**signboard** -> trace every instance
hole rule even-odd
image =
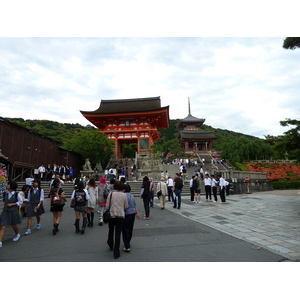
[[[249,182],[250,178],[249,180],[249,177],[245,177],[245,181],[248,182]]]
[[[6,189],[7,182],[6,181],[6,172],[5,168],[0,168],[0,201],[3,201],[3,194]]]

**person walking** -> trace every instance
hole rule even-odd
[[[40,180],[34,180],[33,183],[33,187],[29,190],[28,194],[27,203],[28,201],[27,216],[27,229],[25,233],[25,235],[31,234],[32,217],[36,217],[37,224],[35,228],[39,230],[41,227],[40,220],[41,222],[41,215],[45,213],[44,206],[43,208],[44,195],[44,191],[45,190],[41,189],[41,185]]]
[[[150,194],[150,182],[148,177],[146,175],[143,179],[143,181],[141,189],[141,193],[140,198],[144,199],[143,200],[144,205],[145,215],[143,219],[149,220],[150,210],[149,206],[150,202],[151,195]]]
[[[93,227],[94,213],[95,206],[98,199],[98,190],[95,179],[93,178],[91,178],[88,183],[86,187],[86,189],[89,195],[89,199],[87,203],[87,215],[88,227]]]
[[[194,184],[195,196],[196,199],[195,203],[201,203],[201,194],[200,183],[200,179],[198,173],[197,173],[194,179],[193,184]]]
[[[170,200],[171,198],[173,203],[174,202],[173,189],[173,183],[174,183],[172,178],[170,177],[168,177],[168,179],[166,183],[167,184],[168,196],[168,201],[172,201]]]
[[[150,208],[153,208],[154,202],[155,185],[155,184],[153,180],[153,178],[149,178],[150,180]]]
[[[101,226],[103,225],[103,214],[106,204],[107,197],[110,191],[106,182],[106,178],[105,177],[101,177],[100,180],[97,191],[98,191],[98,195],[97,202],[99,209],[98,214],[99,212],[99,220],[98,225]]]
[[[168,193],[167,185],[164,181],[165,179],[166,178],[162,177],[160,182],[157,184],[157,188],[156,192],[158,193],[160,190],[161,194],[159,198],[160,202],[160,205],[161,209],[165,209],[165,206],[166,196]]]
[[[217,202],[217,187],[218,183],[215,178],[215,175],[211,175],[212,189],[212,191],[214,198],[213,202]]]
[[[88,193],[84,188],[84,183],[80,180],[77,184],[77,189],[73,191],[71,198],[75,203],[74,212],[75,210],[75,218],[76,216],[75,223],[75,233],[79,233],[84,234],[87,223],[87,207],[86,209],[87,202],[90,198]],[[80,217],[82,213],[83,222],[81,230],[80,229]]]
[[[193,184],[193,183],[195,176],[193,175],[190,181],[190,191],[191,197],[190,201],[194,202],[195,190]]]
[[[174,180],[173,186],[175,197],[173,209],[174,208],[180,209],[181,207],[181,197],[182,189],[184,185],[183,181],[180,177],[180,174],[178,173],[176,173],[176,176]],[[178,199],[178,204],[177,202]]]
[[[123,251],[129,253],[130,251],[130,244],[132,237],[135,218],[136,217],[139,221],[140,219],[140,215],[139,215],[134,196],[131,193],[131,187],[128,185],[124,185],[125,187],[125,193],[127,197],[128,203],[128,207],[125,211],[125,218],[122,229],[122,235],[124,244],[124,248]]]
[[[60,179],[56,178],[55,178],[52,183],[50,191],[50,212],[52,212],[53,216],[53,229],[52,231],[53,235],[57,235],[56,234],[59,230],[58,228],[59,226],[63,210],[64,205],[56,205],[54,200],[53,199],[54,197],[58,195],[60,198],[64,198],[65,202],[67,201],[66,197],[65,197],[63,189],[60,186]]]
[[[7,192],[4,192],[3,196],[3,200],[4,204],[3,210],[0,216],[0,249],[2,246],[2,241],[6,226],[11,226],[15,233],[13,240],[14,242],[19,240],[20,237],[18,225],[22,222],[18,210],[19,206],[21,206],[23,201],[21,195],[16,191],[18,186],[16,181],[9,181],[6,186]]]
[[[206,195],[206,201],[212,201],[211,188],[212,182],[210,176],[209,178],[209,174],[206,174],[204,180],[205,189]]]
[[[120,257],[120,239],[124,221],[125,217],[125,211],[128,207],[128,202],[127,197],[123,190],[125,190],[124,184],[120,181],[115,181],[114,186],[114,191],[110,193],[107,199],[105,210],[109,210],[111,218],[108,222],[109,231],[108,232],[108,238],[107,243],[110,249],[114,254],[114,258],[117,259]]]

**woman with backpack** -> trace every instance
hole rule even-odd
[[[89,199],[90,198],[87,203],[87,213],[88,227],[93,227],[94,214],[94,210],[98,197],[98,189],[96,185],[96,182],[94,178],[91,178],[88,183],[86,187],[86,189],[89,195]]]
[[[27,218],[27,229],[25,233],[25,235],[27,235],[31,233],[31,231],[32,217],[36,217],[37,225],[36,224],[36,229],[40,229],[41,227],[40,221],[41,219],[41,215],[45,213],[44,206],[43,208],[44,195],[44,191],[41,187],[40,180],[34,180],[33,183],[33,187],[29,190],[27,200],[28,204],[27,213],[28,220]]]
[[[88,193],[84,188],[84,183],[80,180],[77,184],[77,189],[73,191],[71,198],[75,203],[75,207],[74,207],[76,219],[75,220],[75,233],[79,233],[84,234],[85,229],[87,224],[87,209],[86,204],[87,206],[87,201],[90,200],[89,194]],[[80,231],[80,217],[82,213],[82,215],[83,221],[82,228]]]
[[[19,230],[17,224],[21,224],[21,219],[18,210],[19,206],[21,206],[23,201],[21,195],[17,192],[16,191],[18,186],[16,181],[9,181],[6,186],[7,191],[3,195],[3,199],[4,205],[3,210],[0,216],[0,247],[2,247],[2,240],[6,226],[10,225],[13,229],[15,233],[15,235],[13,239],[13,241],[18,241],[20,237]]]
[[[52,231],[54,236],[60,230],[58,229],[62,214],[64,205],[58,205],[54,199],[55,197],[59,196],[59,197],[64,199],[64,203],[65,202],[67,201],[65,197],[64,192],[60,186],[60,179],[56,178],[55,178],[52,183],[50,191],[50,212],[52,212],[53,216],[53,229]]]

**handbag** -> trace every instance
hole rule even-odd
[[[159,199],[162,194],[162,191],[160,189],[157,193],[157,196]],[[161,189],[161,186],[160,187]]]
[[[111,219],[110,210],[112,195],[112,194],[111,192],[110,198],[110,202],[108,210],[105,210],[104,214],[103,212],[103,221],[105,224],[108,223],[109,220]]]
[[[72,199],[70,205],[71,208],[75,208],[75,199]]]
[[[55,206],[64,206],[66,201],[65,198],[58,195],[59,191],[59,187],[56,192],[56,193],[52,199],[52,204]]]

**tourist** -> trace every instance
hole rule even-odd
[[[153,208],[154,202],[155,185],[155,183],[153,182],[153,178],[149,178],[150,180],[150,208]]]
[[[59,230],[58,228],[59,226],[63,210],[63,206],[61,205],[55,205],[53,198],[58,195],[60,197],[65,199],[65,201],[67,201],[66,196],[65,198],[64,192],[61,187],[60,183],[60,179],[56,178],[55,178],[52,183],[51,187],[50,188],[50,212],[52,212],[53,216],[53,229],[52,231],[53,235],[57,235],[56,234]]]
[[[19,230],[17,224],[21,224],[21,219],[18,211],[18,207],[22,205],[22,197],[20,193],[16,192],[18,186],[16,181],[9,181],[6,186],[7,192],[4,192],[3,196],[3,200],[4,204],[3,210],[0,216],[0,247],[2,247],[2,241],[6,226],[11,226],[15,233],[15,237],[14,235],[13,241],[18,241],[20,237]]]
[[[178,173],[177,172],[174,180],[173,187],[174,193],[176,198],[174,200],[174,204],[173,208],[181,209],[181,197],[182,189],[184,185],[183,181],[180,177],[180,174]],[[178,201],[178,203],[177,204],[176,197]]]
[[[25,217],[27,212],[28,203],[27,200],[28,192],[29,188],[27,184],[23,185],[22,190],[20,193],[21,197],[22,195],[22,200],[23,202],[20,208],[21,214],[20,216],[23,217],[21,216]]]
[[[165,172],[164,178],[165,176],[165,180],[168,180],[169,176],[167,169]],[[162,175],[162,177],[163,177],[163,176]]]
[[[40,230],[41,226],[40,222],[41,220],[41,215],[45,213],[44,206],[43,208],[44,195],[44,191],[41,187],[41,185],[40,180],[34,180],[33,183],[33,187],[29,190],[28,194],[27,203],[28,201],[27,218],[28,216],[27,223],[27,229],[25,233],[25,235],[27,235],[31,233],[31,231],[32,217],[35,216],[37,222],[36,229]]]
[[[170,177],[168,177],[168,179],[166,183],[167,184],[168,194],[168,201],[172,201],[170,200],[171,198],[173,203],[174,202],[173,189],[173,179]]]
[[[87,218],[88,222],[87,226],[89,227],[93,227],[94,214],[94,210],[98,197],[98,190],[96,184],[96,182],[94,178],[91,178],[88,183],[86,187],[86,189],[89,195],[89,199],[87,203]]]
[[[159,198],[160,202],[160,207],[161,209],[165,209],[165,206],[166,196],[168,193],[167,185],[164,181],[165,179],[166,178],[162,177],[160,182],[157,185],[156,193],[161,192],[161,194]]]
[[[190,181],[190,191],[191,197],[190,201],[195,202],[194,200],[195,192],[193,184],[195,176],[193,175]]]
[[[31,174],[25,179],[25,183],[30,189],[32,186],[32,184],[34,180],[34,176]]]
[[[75,233],[79,233],[84,234],[87,223],[87,210],[86,206],[87,202],[90,198],[88,193],[84,188],[84,183],[80,180],[77,184],[77,189],[73,191],[71,198],[71,200],[75,201],[75,205],[74,209],[76,218],[75,223]],[[82,227],[80,232],[80,217],[82,214],[83,222]]]
[[[206,196],[206,201],[212,201],[211,190],[212,182],[210,176],[209,178],[209,174],[206,174],[204,179],[204,183]]]
[[[218,177],[219,181],[219,190],[221,201],[221,203],[226,203],[225,192],[225,179],[221,176],[223,175],[219,175]]]
[[[125,211],[125,218],[122,229],[122,234],[124,245],[124,252],[130,253],[130,242],[132,238],[133,229],[134,225],[135,217],[139,220],[140,220],[140,215],[139,215],[134,196],[130,193],[131,189],[129,185],[125,185],[125,193],[127,197],[128,203],[128,207]]]
[[[53,172],[52,173],[52,168],[50,164],[47,164],[49,165],[45,168],[46,180],[46,181],[50,182],[51,181]]]
[[[106,182],[106,178],[101,176],[100,181],[97,189],[98,193],[97,202],[99,209],[98,211],[99,215],[99,221],[98,225],[101,226],[103,225],[103,214],[106,204],[107,195],[106,193],[110,191]]]
[[[143,179],[143,181],[141,189],[140,198],[144,199],[143,200],[145,213],[144,219],[149,220],[150,211],[150,207],[149,207],[151,195],[150,194],[150,182],[148,177],[146,175]]]
[[[72,183],[73,180],[74,174],[74,170],[71,165],[69,168],[69,179]]]
[[[187,171],[185,166],[183,166],[182,171],[183,180],[186,180],[186,173]]]
[[[125,189],[124,184],[120,181],[115,181],[114,186],[114,191],[110,193],[107,199],[106,205],[105,209],[110,211],[111,218],[108,223],[108,227],[109,227],[107,244],[109,245],[110,249],[114,254],[114,258],[116,259],[120,257],[120,238],[125,217],[125,211],[128,207],[128,202],[126,194],[122,192]]]
[[[45,179],[45,169],[44,164],[40,164],[42,165],[38,168],[38,179],[42,181],[46,180]]]
[[[201,196],[200,183],[200,179],[198,174],[197,174],[194,179],[193,184],[195,192],[195,203],[199,204],[201,201]]]
[[[137,179],[137,168],[135,164],[132,166],[132,179],[135,183]]]
[[[211,175],[212,189],[212,191],[214,198],[213,202],[217,202],[217,187],[218,183],[215,178],[215,175]]]

